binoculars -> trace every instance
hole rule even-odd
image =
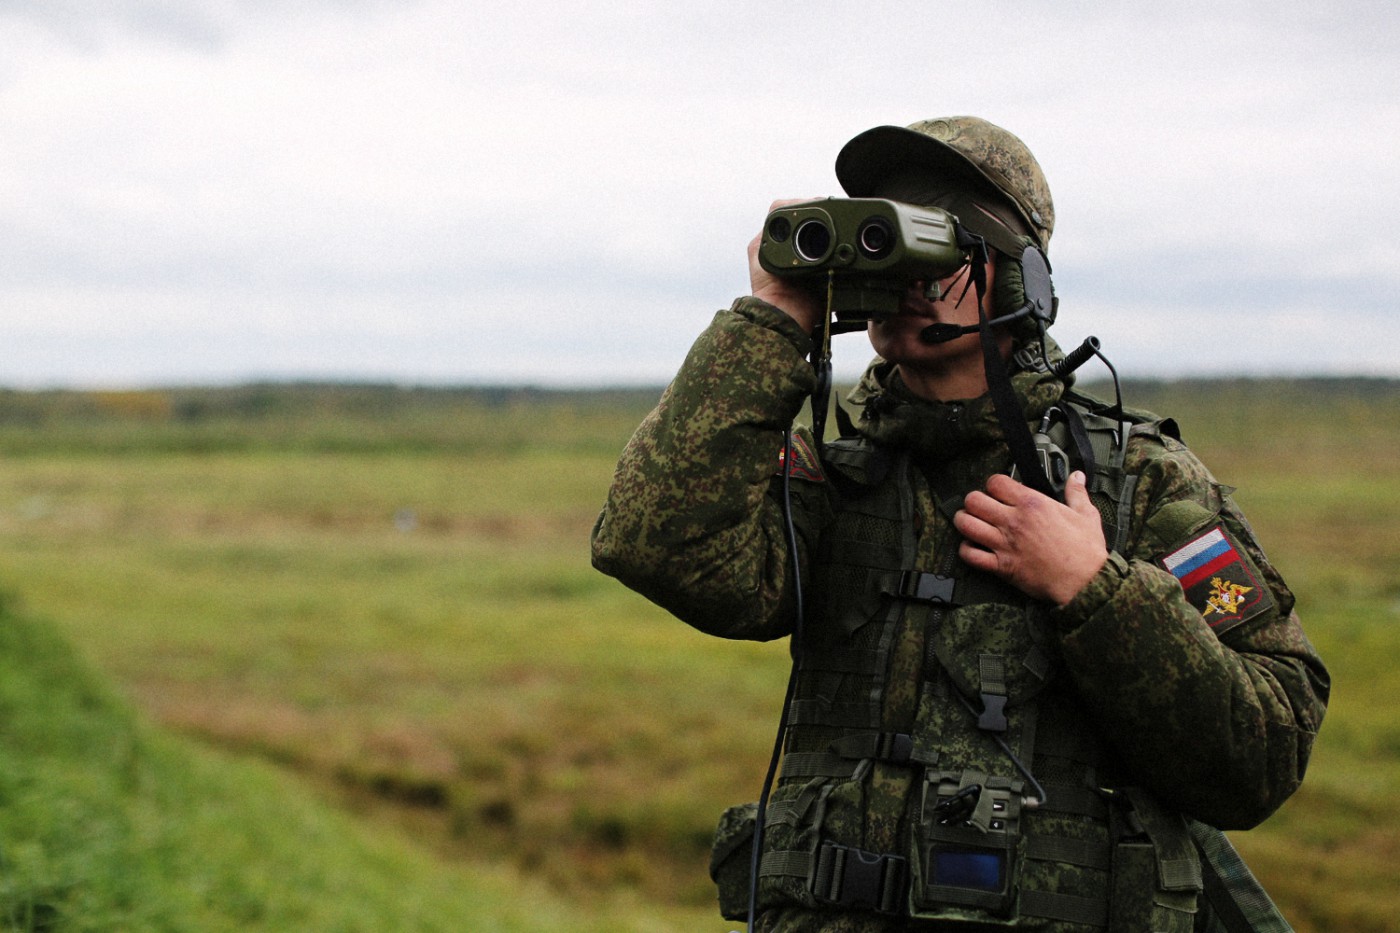
[[[879,199],[828,198],[785,206],[771,212],[766,219],[759,250],[759,262],[765,270],[778,277],[830,277],[831,302],[839,330],[858,330],[866,321],[894,315],[912,282],[922,281],[933,285],[962,268],[969,260],[967,249],[959,245],[956,217],[944,210]]]

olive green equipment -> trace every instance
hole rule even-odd
[[[829,290],[828,297],[837,332],[862,329],[866,321],[894,315],[911,283],[924,282],[930,300],[937,300],[939,283],[968,264],[969,248],[959,236],[957,219],[945,210],[871,198],[826,198],[781,207],[770,212],[765,222],[759,250],[760,265],[771,274],[785,278],[806,278]]]
[[[807,642],[800,610],[794,637],[794,671],[804,670],[807,687],[790,677],[778,734],[785,788],[770,802],[771,771],[759,801],[726,810],[716,834],[710,865],[723,917],[755,923],[759,911],[785,905],[983,925],[1017,926],[1023,918],[1058,919],[1102,928],[1111,933],[1172,929],[1209,933],[1288,933],[1288,925],[1220,830],[1184,819],[1141,788],[1100,785],[1103,750],[1084,740],[1074,704],[1034,686],[1051,675],[1042,616],[1027,609],[1024,631],[985,624],[1025,598],[1005,583],[971,574],[911,571],[904,523],[912,508],[906,461],[854,434],[823,445],[822,466],[849,504],[832,527],[828,559],[815,573],[815,609],[827,620],[822,630],[847,632],[846,640]],[[1128,435],[1142,430],[1177,437],[1174,421],[1152,421],[1071,391],[1041,424],[1035,440],[1055,481],[1069,469],[1084,469],[1107,543],[1119,554],[1126,546],[1138,477],[1125,469]],[[930,717],[910,736],[882,732],[878,709],[865,701],[882,687],[862,678],[884,677],[887,630],[900,617],[882,605],[926,604],[935,615],[927,627],[959,651],[931,655],[943,673],[920,689]],[[908,847],[889,852],[860,850],[827,835],[829,816],[849,807],[867,769],[877,762],[923,767],[921,802]],[[1112,880],[1101,902],[1026,881],[1026,865],[1050,861],[1106,872]],[[1030,808],[1058,818],[1032,836],[1023,835],[1019,817]],[[1043,787],[1027,767],[1037,746],[1057,765]],[[1092,822],[1107,827],[1103,839],[1064,833],[1064,826]],[[1009,680],[1009,657],[1018,657],[1029,676]],[[829,687],[851,681],[854,694]],[[765,844],[764,823],[771,823],[771,845]],[[952,606],[971,614],[959,621]]]

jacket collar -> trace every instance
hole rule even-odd
[[[859,412],[856,424],[859,433],[878,444],[909,449],[921,463],[935,464],[966,457],[1006,452],[1001,429],[989,395],[957,401],[932,401],[918,397],[908,388],[895,365],[876,357],[847,399]],[[1012,389],[1029,423],[1035,424],[1061,397],[1066,387],[1065,381],[1042,369],[1021,369],[1011,374]],[[1061,351],[1046,338],[1052,361]]]

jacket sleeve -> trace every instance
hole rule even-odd
[[[1090,584],[1071,603],[1056,612],[1065,662],[1093,718],[1130,768],[1129,780],[1142,784],[1190,816],[1224,829],[1252,828],[1276,810],[1300,786],[1331,687],[1326,669],[1298,623],[1292,594],[1263,553],[1229,493],[1180,442],[1152,430],[1134,438],[1129,450],[1129,469],[1141,476],[1133,503],[1133,533],[1124,555],[1114,555]]]
[[[700,630],[723,637],[767,640],[790,633],[793,618],[789,550],[781,500],[774,492],[785,431],[813,388],[813,373],[803,357],[811,341],[784,313],[755,298],[740,298],[729,311],[722,311],[695,343],[677,376],[622,452],[605,506],[591,534],[593,566],[617,579]],[[804,529],[819,484],[792,482],[795,510]]]

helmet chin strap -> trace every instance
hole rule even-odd
[[[987,268],[990,258],[986,241],[981,237],[966,231],[959,225],[958,231],[959,243],[969,249],[971,254],[971,277],[976,289],[979,324],[965,328],[950,324],[960,333],[978,331],[983,352],[986,380],[996,415],[1019,477],[1028,486],[1052,498],[1057,498],[1040,464],[1031,430],[1019,401],[1015,396],[1006,364],[992,327],[1026,316],[1034,309],[1032,301],[1012,314],[990,319],[985,310],[985,298],[987,290]]]

